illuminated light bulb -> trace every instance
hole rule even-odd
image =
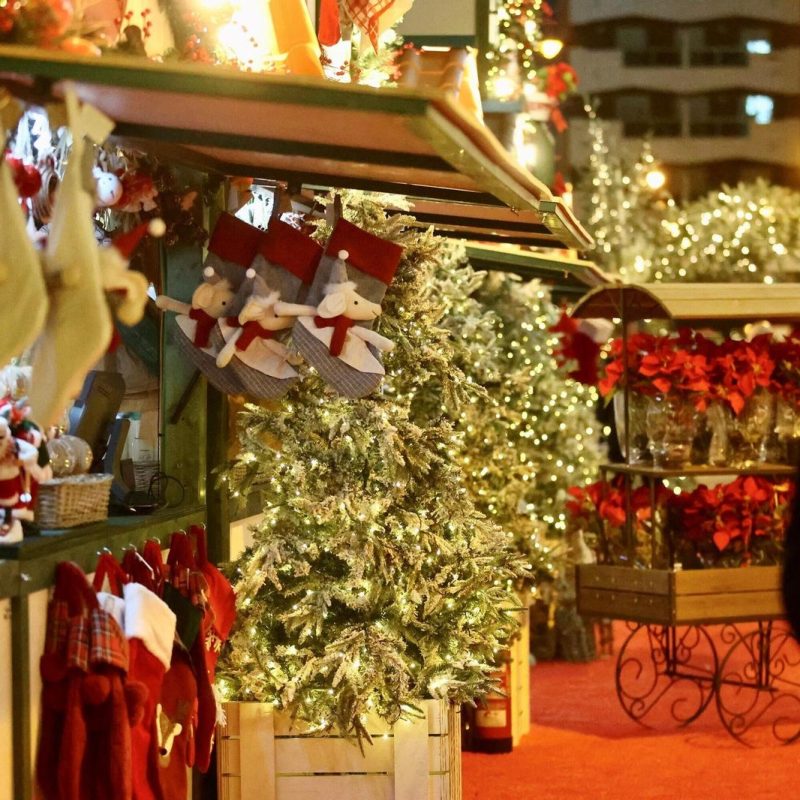
[[[666,175],[661,169],[655,168],[648,172],[645,177],[645,182],[649,189],[656,191],[664,187],[666,183]]]
[[[542,40],[539,44],[537,49],[546,60],[551,60],[557,57],[561,52],[564,46],[564,42],[557,38],[549,37]]]

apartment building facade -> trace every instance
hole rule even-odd
[[[800,187],[800,0],[761,0],[757,3],[738,0],[571,0],[560,4],[561,21],[568,26],[569,59],[580,75],[582,90],[593,99],[599,115],[609,121],[609,134],[613,145],[635,154],[643,136],[651,135],[655,155],[663,164],[671,191],[682,198],[695,196],[720,185],[763,176],[777,183]],[[588,119],[579,111],[572,118],[567,150],[573,169],[579,169],[589,161]]]

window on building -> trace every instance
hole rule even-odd
[[[754,120],[756,124],[768,124],[772,122],[774,110],[774,102],[773,98],[767,95],[747,95],[745,102],[745,113]]]
[[[770,41],[765,38],[758,38],[756,39],[748,39],[746,42],[746,49],[748,53],[759,55],[769,55],[772,51],[772,46]]]

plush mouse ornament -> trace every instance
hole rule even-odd
[[[357,398],[367,396],[378,387],[385,372],[379,355],[394,348],[392,342],[371,328],[382,312],[380,304],[399,264],[403,250],[398,244],[385,241],[344,220],[339,220],[328,243],[326,252],[306,301],[317,313],[299,316],[293,332],[293,339],[302,355],[336,391],[346,397]],[[283,307],[279,303],[275,309],[281,314]]]
[[[93,171],[93,175],[96,185],[96,200],[99,207],[104,208],[109,208],[114,206],[122,199],[123,193],[123,185],[121,179],[114,173],[105,171],[96,166]]]
[[[230,394],[238,394],[242,389],[229,372],[219,368],[216,362],[217,352],[211,341],[211,335],[219,319],[239,315],[249,290],[244,281],[251,281],[256,275],[249,268],[256,254],[263,232],[229,214],[223,214],[216,225],[209,244],[209,251],[203,271],[203,280],[195,290],[189,304],[161,295],[157,299],[158,308],[178,313],[176,341],[181,350],[217,389]]]
[[[241,391],[256,399],[277,399],[283,396],[299,378],[291,363],[291,355],[286,343],[298,315],[315,313],[314,307],[295,303],[306,295],[316,273],[322,254],[322,247],[305,234],[284,222],[274,218],[263,238],[253,266],[256,274],[250,291],[238,316],[220,320],[217,365],[222,368],[227,367],[241,386]]]

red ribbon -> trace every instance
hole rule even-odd
[[[245,352],[256,338],[267,340],[273,339],[278,332],[263,328],[256,320],[252,320],[242,325],[236,317],[232,317],[227,320],[228,325],[232,327],[242,327],[242,333],[236,343],[237,350]]]
[[[329,349],[332,356],[338,357],[342,352],[348,331],[356,324],[356,321],[342,315],[331,318],[324,318],[317,316],[313,319],[317,328],[322,328],[333,327],[334,330]]]
[[[191,308],[189,317],[197,323],[194,339],[194,343],[197,347],[204,348],[208,347],[210,342],[210,334],[216,324],[217,320],[202,309]]]

